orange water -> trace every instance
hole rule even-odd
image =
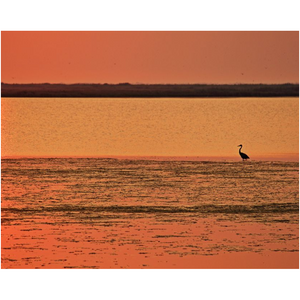
[[[2,164],[2,228],[2,268],[299,268],[299,162],[252,161],[248,162],[202,161],[127,159],[79,158],[33,158],[29,159],[3,159]]]
[[[189,99],[168,99],[164,98],[156,99],[134,99],[48,98],[2,98],[2,156],[70,156],[152,156],[215,157],[215,159],[226,157],[239,159],[237,144],[244,144],[242,151],[248,154],[251,159],[278,160],[298,160],[299,146],[299,98],[255,98],[205,99],[201,98]]]
[[[1,103],[2,130],[2,157],[21,157],[17,159],[3,159],[2,164],[2,268],[269,268],[299,268],[299,180],[298,163],[299,127],[298,98],[179,99],[52,99],[4,98]],[[237,145],[242,144],[251,161],[240,162]],[[48,157],[70,157],[53,159]]]

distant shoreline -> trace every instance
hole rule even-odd
[[[74,98],[148,98],[196,98],[200,97],[207,98],[229,97],[233,98],[244,97],[299,97],[299,84],[233,84],[220,85],[206,84],[133,84],[126,83],[114,84],[23,84],[11,84],[1,83],[1,97],[5,98],[16,97],[22,97],[33,98],[37,97]]]

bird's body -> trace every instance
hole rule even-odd
[[[240,147],[239,152],[240,155],[243,160],[243,161],[249,159],[249,156],[246,154],[242,152],[241,151],[241,150],[243,146],[241,145],[237,146]]]

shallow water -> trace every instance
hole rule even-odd
[[[267,156],[268,160],[272,160],[279,155],[299,154],[299,98],[218,98],[214,99],[196,98],[98,98],[3,98],[1,103],[2,115],[1,131],[2,137],[2,156],[30,156],[47,157],[70,156],[125,156],[129,155],[140,156],[195,156],[238,157],[238,150],[237,145],[243,144],[243,151],[253,159],[260,160],[262,156]]]
[[[299,268],[299,162],[272,162],[264,161],[228,162],[164,160],[89,158],[2,159],[2,268]]]

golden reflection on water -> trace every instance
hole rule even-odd
[[[166,161],[88,158],[33,159],[3,159],[2,164],[2,201],[1,206],[2,228],[2,268],[299,268],[299,162],[230,162]]]
[[[288,160],[298,151],[299,131],[298,98],[238,99],[65,99],[2,99],[2,156],[141,156],[127,159],[74,158],[64,159],[3,159],[2,164],[1,214],[2,218],[2,268],[299,268],[299,162],[275,162],[275,157],[281,156]],[[226,156],[239,158],[237,145],[242,144],[251,161],[245,162],[225,161],[221,158]],[[201,161],[204,156],[216,156],[222,161]],[[168,156],[149,160],[145,156]],[[268,161],[254,161],[263,155]],[[176,159],[170,156],[186,156]]]
[[[297,228],[297,224],[274,224],[238,223],[220,220],[216,217],[180,216],[175,214],[174,216],[164,216],[160,218],[141,216],[137,219],[129,220],[123,216],[109,220],[88,221],[84,224],[77,222],[66,223],[62,220],[50,218],[35,220],[27,220],[28,224],[21,226],[17,224],[10,229],[4,224],[2,232],[2,268],[132,268],[257,268],[299,268],[299,260]]]
[[[282,155],[299,154],[299,98],[269,98],[187,99],[133,99],[55,98],[13,98],[2,98],[2,156],[128,156],[197,156],[238,157],[238,146],[241,142],[244,146],[243,150],[253,159],[266,155],[270,160],[275,155]]]

